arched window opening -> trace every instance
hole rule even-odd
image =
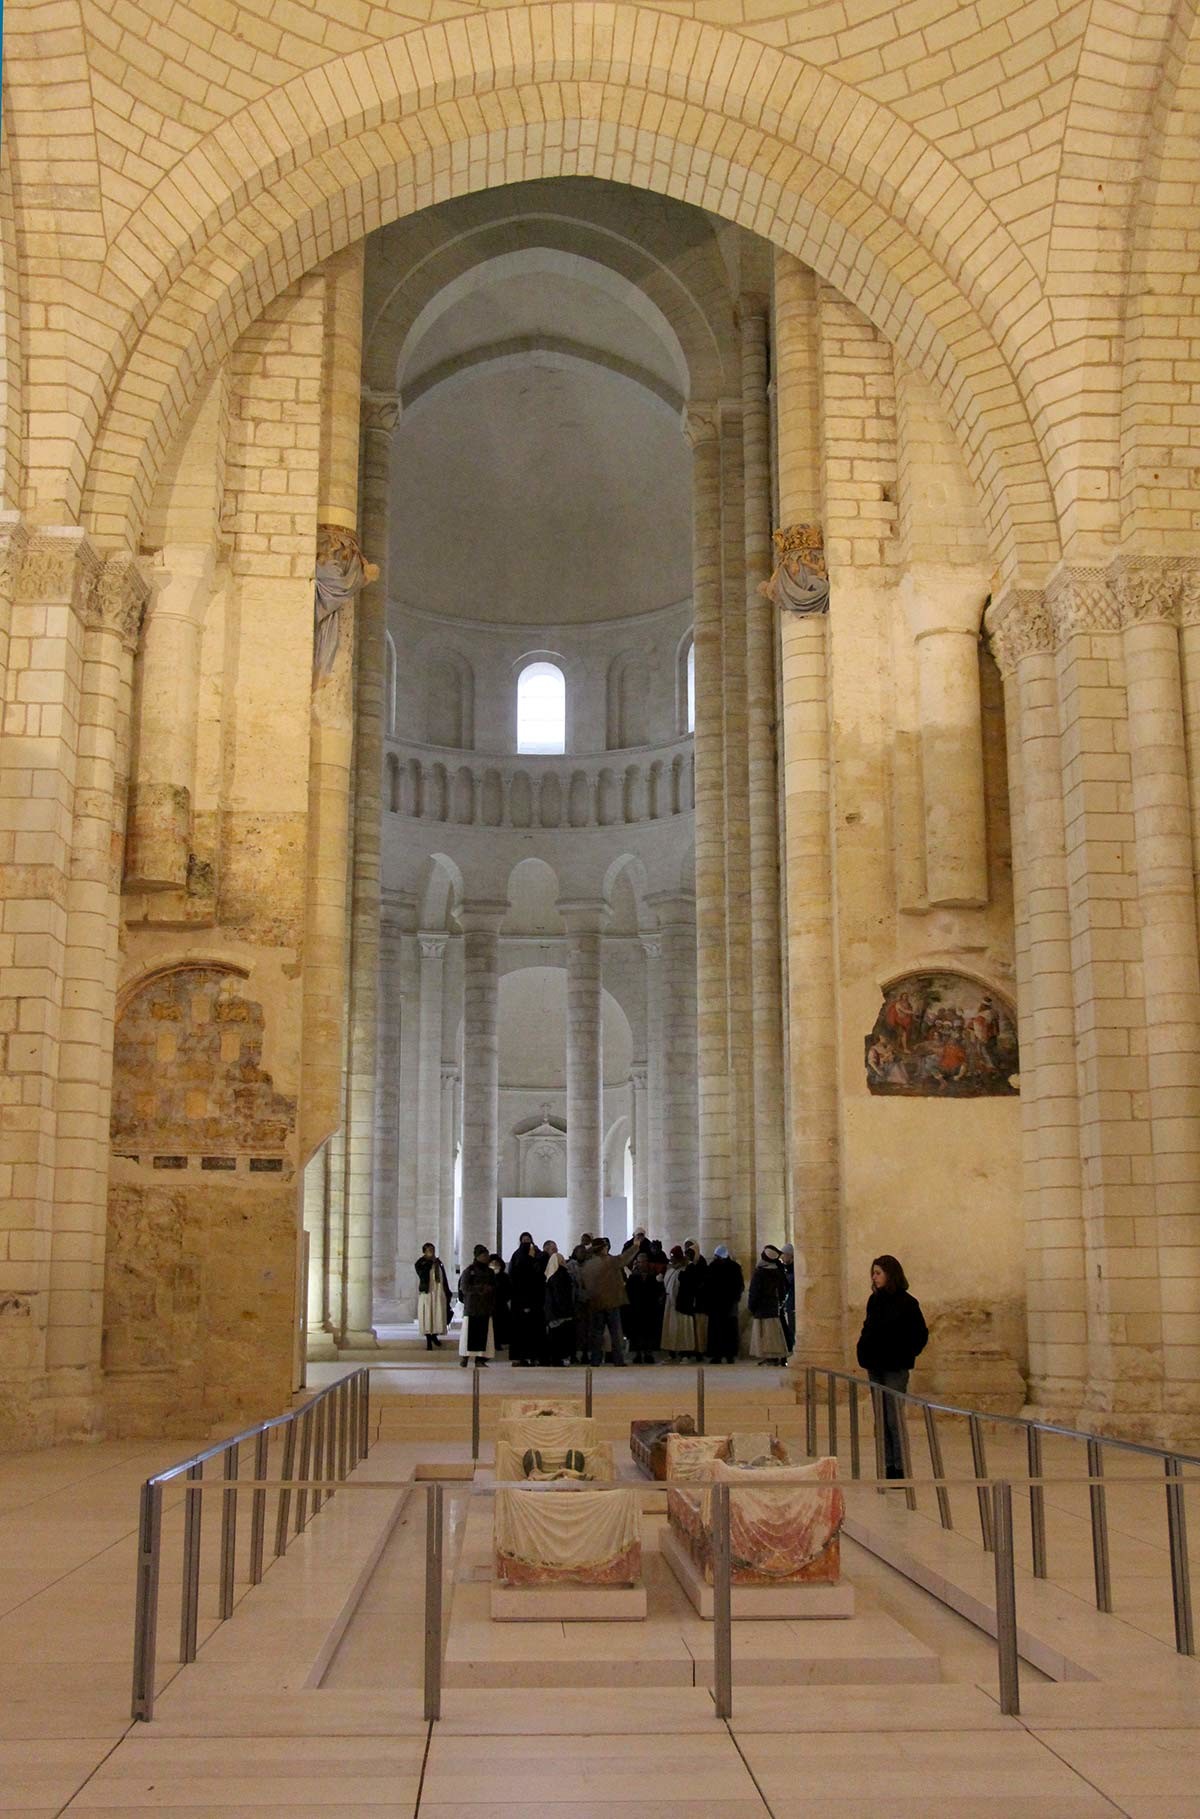
[[[676,648],[676,728],[678,737],[694,733],[695,721],[695,665],[693,632],[689,630]]]
[[[521,672],[517,684],[517,750],[519,754],[548,755],[565,753],[566,740],[566,694],[564,673],[558,666],[545,661],[537,661],[527,665]]]
[[[686,731],[694,734],[695,724],[695,656],[694,641],[689,641],[687,653],[686,682]]]

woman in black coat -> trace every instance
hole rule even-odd
[[[874,1385],[906,1393],[911,1369],[928,1342],[928,1330],[919,1304],[910,1292],[903,1268],[895,1257],[885,1254],[874,1258],[871,1268],[872,1287],[857,1348],[857,1360]],[[885,1477],[897,1479],[905,1477],[901,1436],[902,1406],[893,1396],[884,1396],[884,1431]]]
[[[677,1312],[691,1322],[693,1338],[693,1355],[697,1363],[701,1362],[706,1340],[707,1320],[706,1277],[708,1266],[695,1241],[689,1239],[684,1246],[686,1261],[681,1270],[676,1297]]]
[[[655,1269],[652,1254],[647,1250],[640,1253],[627,1283],[628,1306],[625,1311],[625,1326],[635,1364],[653,1364],[661,1333],[664,1292],[661,1280]]]
[[[744,1293],[745,1283],[741,1266],[730,1256],[726,1246],[720,1244],[715,1247],[713,1258],[704,1276],[704,1294],[708,1317],[707,1340],[709,1361],[714,1364],[736,1361],[739,1349],[738,1308]]]
[[[544,1310],[546,1257],[528,1232],[523,1232],[509,1263],[509,1304],[510,1360],[513,1365],[535,1365],[541,1361],[545,1340],[545,1317]]]
[[[509,1341],[509,1278],[503,1258],[493,1252],[489,1262],[494,1278],[495,1297],[493,1315],[494,1341],[497,1351],[507,1349]]]

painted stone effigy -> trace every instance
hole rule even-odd
[[[1019,1091],[1019,1063],[1016,1025],[1012,1010],[999,994],[962,975],[943,970],[909,974],[887,987],[873,1028],[865,1039],[866,1082],[871,1095],[944,1097],[1013,1096]]]

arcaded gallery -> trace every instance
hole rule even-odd
[[[1200,20],[1191,0],[10,0],[3,17],[0,288],[0,1806],[19,1815],[304,1813],[327,1819],[917,1819],[1192,1819],[1200,1722],[1200,162]]]

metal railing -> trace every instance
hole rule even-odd
[[[866,1392],[873,1405],[876,1483],[881,1492],[890,1483],[903,1490],[908,1509],[917,1510],[918,1481],[914,1478],[907,1410],[920,1411],[930,1460],[930,1480],[922,1481],[935,1490],[940,1526],[951,1532],[955,1527],[937,1417],[965,1422],[970,1442],[981,1544],[985,1552],[995,1552],[1000,1518],[988,1469],[985,1423],[1025,1434],[1027,1477],[1009,1474],[1009,1542],[1011,1547],[1011,1486],[1015,1483],[1028,1490],[1032,1570],[1035,1579],[1049,1578],[1045,1493],[1047,1483],[1081,1482],[1087,1485],[1096,1609],[1110,1615],[1113,1609],[1105,1457],[1108,1452],[1158,1461],[1163,1469],[1176,1651],[1186,1656],[1195,1654],[1183,1467],[1200,1467],[1200,1457],[1015,1415],[975,1411],[892,1389],[847,1372],[811,1365],[803,1368],[806,1450],[810,1458],[818,1453],[821,1404],[825,1405],[828,1452],[838,1454],[839,1385],[844,1387],[849,1426],[851,1480],[862,1480],[858,1398]],[[1043,1441],[1048,1435],[1077,1445],[1085,1451],[1086,1473],[1082,1479],[1045,1478]],[[904,1479],[888,1480],[885,1469],[885,1434],[889,1425],[899,1444]]]
[[[338,1380],[297,1408],[215,1444],[144,1481],[140,1495],[131,1716],[136,1720],[150,1720],[154,1709],[164,1505],[166,1488],[178,1484],[183,1494],[182,1557],[179,1664],[194,1662],[197,1653],[203,1532],[203,1492],[216,1491],[221,1503],[218,1579],[218,1621],[231,1617],[236,1596],[239,1494],[251,1495],[247,1569],[249,1586],[260,1584],[265,1570],[268,1491],[276,1492],[273,1558],[280,1557],[369,1451],[370,1378],[368,1369],[359,1369]],[[253,1480],[239,1480],[241,1448],[253,1445]],[[280,1477],[268,1482],[271,1442],[281,1440]],[[205,1480],[205,1466],[220,1458],[222,1476]]]

